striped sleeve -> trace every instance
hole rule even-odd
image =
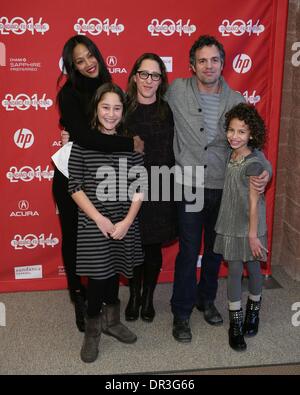
[[[76,192],[83,190],[84,172],[84,163],[83,152],[81,148],[76,144],[73,144],[69,160],[68,167],[69,174],[68,191],[71,195]]]

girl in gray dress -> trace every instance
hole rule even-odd
[[[215,230],[217,234],[213,252],[222,254],[224,258],[228,263],[228,274],[227,291],[228,295],[230,324],[229,333],[229,344],[236,351],[247,350],[244,336],[255,336],[258,330],[262,288],[262,276],[260,266],[260,261],[266,261],[267,243],[266,209],[264,195],[259,194],[252,186],[248,177],[260,175],[265,168],[265,164],[258,154],[256,148],[261,148],[265,140],[265,127],[264,122],[254,107],[245,103],[241,103],[230,110],[226,115],[225,123],[227,138],[232,150],[227,167],[221,205]],[[242,294],[241,285],[244,263],[246,263],[249,274],[249,295],[246,310],[245,322],[243,324],[243,311],[241,305],[241,298]]]

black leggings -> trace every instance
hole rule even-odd
[[[81,288],[80,276],[76,275],[76,259],[77,237],[78,207],[71,197],[68,192],[68,179],[59,171],[55,169],[53,181],[53,194],[58,208],[62,234],[62,256],[67,278],[68,286],[70,292],[78,290]]]
[[[107,279],[102,280],[98,280],[93,278],[88,278],[87,299],[88,303],[87,314],[90,317],[95,317],[100,313],[103,303],[108,304],[115,304],[118,302],[119,284],[119,275],[115,275]]]

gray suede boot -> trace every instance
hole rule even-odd
[[[135,342],[137,340],[137,336],[132,332],[124,325],[120,321],[120,300],[118,303],[109,305],[103,304],[102,309],[102,332],[107,335],[114,337],[121,342],[130,344]]]
[[[83,344],[81,350],[81,358],[83,362],[89,363],[93,362],[97,359],[99,351],[98,347],[99,347],[100,338],[101,334],[101,315],[91,318],[87,317],[86,321],[85,330],[85,334]]]

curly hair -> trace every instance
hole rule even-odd
[[[232,108],[232,109],[225,114],[225,130],[227,131],[230,123],[232,119],[237,119],[244,122],[249,128],[252,139],[250,139],[248,145],[254,148],[263,148],[266,138],[266,129],[264,121],[254,106],[249,104],[244,103],[240,103]]]

